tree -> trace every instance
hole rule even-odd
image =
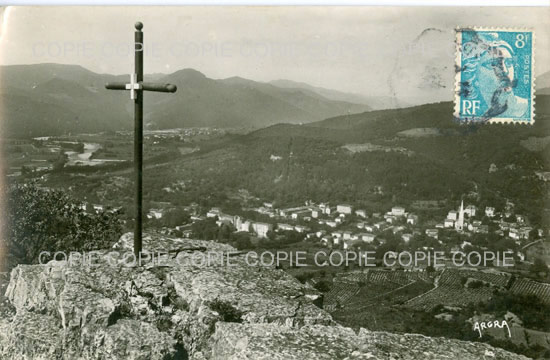
[[[52,168],[53,166],[53,171],[59,171],[63,169],[68,160],[68,156],[64,153],[63,149],[61,149],[56,160],[53,163]]]
[[[173,228],[180,225],[184,224],[189,221],[190,217],[183,209],[179,208],[175,208],[167,212],[163,217],[163,222],[162,220],[163,225]]]
[[[548,267],[544,260],[542,258],[538,257],[536,258],[535,259],[533,265],[531,265],[530,271],[534,274],[544,273],[545,275],[548,271]]]
[[[27,166],[23,165],[21,168],[21,175],[24,177],[31,175],[33,169]]]
[[[254,248],[253,247],[249,236],[239,236],[235,242],[235,246],[238,250],[242,250]]]
[[[75,145],[75,150],[76,152],[81,154],[84,153],[85,148],[84,143],[79,143]]]
[[[318,281],[314,286],[318,291],[323,292],[327,292],[331,290],[332,286],[332,282],[328,280],[323,280],[325,279]]]
[[[45,251],[53,252],[58,251],[85,251],[110,248],[118,239],[122,232],[122,223],[117,212],[102,211],[95,213],[88,214],[80,208],[81,203],[71,198],[61,191],[39,188],[35,182],[22,185],[16,185],[9,188],[7,196],[8,202],[7,226],[8,230],[6,243],[10,252],[16,255],[22,263],[37,263],[40,252]]]
[[[276,238],[276,233],[272,230],[268,230],[267,234],[266,234],[268,239],[272,241],[274,241]]]

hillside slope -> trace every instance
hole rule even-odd
[[[518,213],[526,215],[535,226],[549,220],[544,211],[548,193],[547,185],[538,174],[550,170],[550,145],[543,139],[550,136],[548,101],[541,97],[537,103],[538,115],[534,126],[485,125],[461,126],[452,121],[452,105],[448,103],[426,105],[413,108],[366,113],[334,118],[306,125],[279,124],[241,136],[229,137],[215,146],[201,145],[201,151],[181,159],[175,159],[167,166],[147,175],[147,182],[153,186],[150,197],[168,202],[173,195],[163,193],[162,188],[170,185],[176,178],[186,182],[186,190],[178,194],[183,202],[197,202],[205,206],[218,206],[224,195],[244,188],[263,199],[277,202],[280,206],[296,204],[309,199],[318,202],[348,202],[375,212],[399,203],[408,206],[419,200],[439,200],[452,206],[464,196],[473,196],[473,200],[481,206],[503,206],[508,199],[516,204]],[[493,163],[497,170],[489,172]]]

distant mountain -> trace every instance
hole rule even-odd
[[[108,81],[121,81],[122,77],[95,74],[81,67],[50,64],[42,64],[34,66],[17,66],[1,67],[0,72],[1,80],[0,95],[3,131],[3,136],[30,137],[48,135],[116,130],[129,128],[132,124],[129,104],[125,101],[127,97],[122,93],[108,92],[103,85]]]
[[[146,119],[150,126],[156,128],[169,128],[185,126],[255,127],[263,127],[278,123],[307,123],[323,119],[329,114],[342,114],[363,112],[371,109],[367,106],[347,102],[330,100],[317,94],[297,89],[282,89],[272,85],[236,77],[219,80],[210,79],[198,71],[190,69],[183,69],[158,80],[172,83],[178,86],[178,92],[171,97],[164,94],[147,94],[146,101],[150,99],[152,106],[146,108]]]
[[[297,82],[289,80],[281,79],[272,81],[269,83],[281,88],[286,88],[308,90],[329,99],[337,101],[342,101],[368,105],[375,110],[398,108],[409,106],[409,104],[395,98],[387,96],[365,96],[357,94],[342,92],[330,89],[320,87],[316,87],[302,82]]]
[[[545,89],[550,88],[550,71],[548,72],[546,72],[541,75],[537,76],[535,80],[535,85],[538,93],[539,89],[541,89],[541,90]]]
[[[197,126],[260,128],[277,123],[307,123],[343,114],[363,112],[371,109],[367,105],[329,99],[313,92],[302,89],[284,89],[268,84],[237,78],[218,80],[210,79],[196,70],[184,69],[169,75],[156,74],[145,76],[146,80],[173,83],[179,87],[175,94],[146,93],[145,98],[145,125],[157,129]],[[3,133],[7,136],[27,137],[86,132],[96,132],[132,128],[132,105],[127,92],[105,90],[104,83],[112,81],[126,81],[128,76],[121,75],[97,74],[79,66],[54,64],[1,66],[0,99],[3,105],[2,113],[4,121]]]
[[[3,136],[28,137],[71,133],[93,132],[125,129],[130,128],[132,122],[130,110],[130,104],[125,100],[129,97],[121,92],[108,91],[104,87],[105,83],[111,81],[122,81],[125,77],[119,76],[96,74],[79,66],[52,64],[40,64],[36,65],[6,66],[0,68],[0,101],[2,102]]]

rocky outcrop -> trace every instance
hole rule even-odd
[[[373,332],[363,329],[356,333],[351,328],[316,325],[309,325],[299,328],[281,327],[270,324],[237,324],[218,322],[212,339],[212,359],[219,360],[272,359],[351,359],[439,359],[459,360],[516,359],[525,358],[485,344],[460,341],[441,338],[431,338],[420,335],[408,334],[401,335],[382,332]]]
[[[428,338],[418,335],[401,335],[362,331],[357,332],[337,325],[327,313],[317,306],[322,299],[316,290],[300,283],[282,270],[252,264],[252,259],[223,244],[150,235],[144,239],[144,250],[165,252],[161,257],[147,260],[140,266],[134,263],[130,250],[132,238],[125,234],[112,251],[94,253],[92,262],[72,258],[65,261],[51,261],[45,265],[20,265],[13,269],[6,292],[7,303],[1,303],[0,334],[0,358],[35,359],[262,359],[331,359],[408,358],[514,359],[522,357],[482,344]]]

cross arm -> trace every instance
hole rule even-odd
[[[154,83],[146,82],[142,82],[143,90],[158,92],[167,92],[172,93],[176,92],[177,88],[176,85],[170,84]]]
[[[172,84],[153,83],[147,82],[140,82],[143,90],[157,92],[164,92],[173,93],[177,91],[177,86]],[[126,83],[122,82],[110,82],[105,85],[106,89],[115,90],[127,90]]]
[[[105,86],[106,89],[115,90],[127,90],[126,87],[126,83],[122,82],[109,82],[111,83],[107,83]]]

